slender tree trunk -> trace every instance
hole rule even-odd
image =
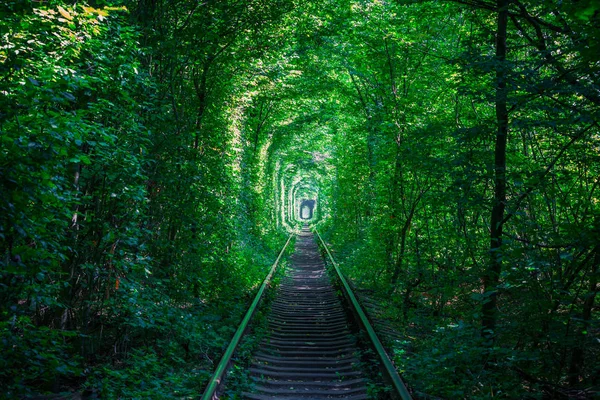
[[[494,166],[494,200],[491,214],[490,257],[489,265],[483,277],[484,300],[482,306],[482,335],[489,339],[493,338],[497,320],[497,287],[502,267],[502,244],[503,226],[506,198],[506,154],[508,130],[508,120],[506,74],[507,33],[508,7],[511,0],[497,0],[498,13],[497,24],[496,51],[496,107],[497,130],[495,143]]]
[[[193,82],[196,93],[198,104],[197,109],[197,113],[195,130],[193,148],[198,149],[199,145],[200,137],[202,133],[202,122],[204,114],[207,104],[207,81],[209,69],[211,62],[209,58],[208,60],[204,62],[202,71],[199,81],[197,76],[194,76]]]
[[[391,229],[389,233],[389,238],[387,238],[386,252],[388,263],[388,268],[392,273],[390,289],[392,292],[396,291],[396,287],[402,267],[402,261],[405,250],[405,240],[409,222],[408,217],[399,235],[394,234],[398,228],[401,211],[399,203],[404,191],[403,185],[404,185],[402,170],[401,147],[400,142],[396,142],[396,146],[394,170],[389,194],[388,203],[389,208]],[[398,243],[400,243],[400,249],[398,249]],[[394,252],[398,252],[395,257]]]
[[[569,384],[572,386],[579,384],[581,378],[584,374],[584,368],[586,341],[592,318],[592,314],[594,307],[596,295],[600,289],[598,286],[598,271],[600,267],[600,246],[596,246],[594,258],[589,280],[589,288],[587,293],[584,298],[583,307],[581,317],[582,327],[578,333],[579,337],[572,352],[569,370]],[[595,225],[600,225],[600,222]]]

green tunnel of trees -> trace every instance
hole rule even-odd
[[[0,398],[87,390],[103,398],[192,398],[200,394],[242,315],[288,234],[306,222],[316,226],[333,248],[342,268],[356,286],[373,291],[402,330],[391,356],[416,398],[592,398],[599,385],[600,332],[597,299],[600,256],[600,8],[598,0],[459,0],[455,1],[353,0],[137,0],[43,1],[7,0],[0,7]],[[315,201],[311,214],[302,214],[305,201]]]

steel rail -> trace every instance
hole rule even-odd
[[[366,314],[363,310],[346,279],[342,273],[338,265],[335,261],[329,249],[315,227],[314,231],[317,235],[323,247],[326,251],[339,279],[342,284],[345,296],[349,301],[355,313],[360,320],[361,324],[367,332],[373,346],[384,368],[386,374],[395,391],[394,395],[403,400],[413,400],[405,385],[380,341]]]
[[[210,380],[202,396],[202,400],[211,400],[218,399],[217,394],[217,390],[222,382],[223,377],[228,368],[231,359],[256,310],[264,292],[272,277],[290,241],[294,235],[292,233],[288,239],[271,268],[268,274],[262,283],[253,301],[233,337]]]

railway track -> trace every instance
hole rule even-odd
[[[389,382],[393,399],[411,400],[410,395],[402,382],[351,289],[318,233],[316,238],[306,226],[297,236],[295,251],[290,259],[291,263],[277,290],[268,315],[269,332],[254,354],[249,372],[255,383],[250,391],[242,393],[242,398],[249,400],[313,400],[336,399],[361,400],[371,398],[367,392],[367,378],[359,361],[357,340],[350,330],[348,316],[337,293],[340,288],[357,323],[370,340],[370,346],[378,357],[384,377]],[[250,321],[288,243],[289,239],[260,288],[256,297],[234,336],[205,391],[202,400],[218,399],[223,378],[236,348],[244,334]],[[316,242],[317,237],[325,248],[335,271],[338,285],[334,286]]]
[[[291,257],[291,264],[279,287],[268,319],[271,332],[254,356],[254,361],[250,371],[256,382],[253,393],[244,393],[244,398],[255,400],[290,399],[343,399],[360,400],[367,399],[366,379],[358,364],[356,341],[349,330],[347,317],[331,283],[312,233],[304,229],[297,239],[295,252]]]

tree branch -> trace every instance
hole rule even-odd
[[[514,216],[516,212],[520,207],[521,203],[532,193],[535,188],[537,188],[542,181],[549,173],[553,168],[568,148],[579,139],[594,126],[598,126],[595,122],[587,127],[583,129],[577,134],[567,143],[563,146],[555,157],[546,168],[536,183],[531,185],[525,192],[520,195],[515,204],[512,210],[506,216],[501,222],[501,225],[503,225]]]

